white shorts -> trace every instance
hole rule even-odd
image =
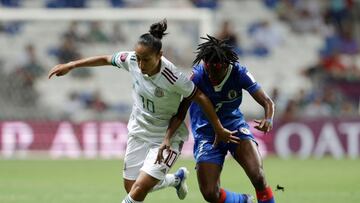
[[[129,180],[136,180],[141,170],[153,177],[159,180],[163,180],[168,172],[172,166],[176,161],[180,154],[183,143],[183,141],[176,142],[172,143],[170,153],[165,150],[163,156],[165,161],[160,164],[155,164],[155,162],[157,157],[159,144],[154,143],[150,143],[144,140],[139,138],[135,138],[131,136],[127,142],[127,146],[124,161],[123,178]]]

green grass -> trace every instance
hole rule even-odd
[[[125,194],[122,182],[122,161],[118,160],[58,160],[54,161],[48,160],[0,160],[0,203],[120,203]],[[274,158],[267,158],[264,163],[268,181],[275,191],[277,184],[285,187],[285,192],[274,191],[278,203],[327,203],[350,202],[360,202],[360,160],[336,160],[328,158],[317,160],[299,160],[295,159],[285,160]],[[198,188],[193,160],[179,160],[172,171],[176,170],[179,166],[187,166],[190,170],[190,177],[188,182],[190,191],[187,198],[183,201],[178,200],[174,189],[170,188],[152,193],[147,197],[146,202],[152,203],[163,202],[190,202],[195,203],[204,202]],[[222,186],[231,190],[254,194],[253,189],[243,171],[233,159],[227,159],[222,175]]]

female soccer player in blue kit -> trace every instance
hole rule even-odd
[[[271,188],[267,184],[264,173],[261,156],[258,150],[257,144],[239,108],[242,100],[242,90],[244,89],[249,92],[256,102],[260,104],[264,109],[264,119],[254,121],[258,124],[255,128],[266,133],[272,129],[272,124],[274,113],[274,103],[255,80],[248,70],[237,62],[238,58],[231,46],[224,42],[208,35],[205,42],[199,45],[197,50],[197,55],[194,61],[195,66],[193,72],[192,80],[199,89],[209,97],[216,109],[219,118],[223,126],[229,130],[238,131],[237,136],[242,140],[239,144],[219,142],[214,139],[214,133],[208,120],[198,104],[192,103],[190,107],[191,125],[195,141],[194,148],[194,155],[197,165],[197,173],[200,189],[205,199],[210,202],[247,202],[248,196],[233,192],[220,188],[220,175],[226,154],[229,151],[235,159],[242,167],[251,181],[256,191],[258,203],[273,203],[275,202]],[[214,141],[216,146],[212,146]],[[199,64],[202,60],[203,64]]]
[[[190,107],[190,115],[192,130],[194,137],[194,156],[196,161],[197,177],[201,193],[206,201],[214,203],[247,203],[252,202],[252,196],[245,194],[235,193],[220,187],[220,175],[226,154],[229,151],[235,159],[244,170],[251,181],[255,189],[258,203],[273,203],[275,202],[271,188],[268,185],[265,178],[261,156],[258,150],[257,143],[251,133],[243,115],[239,109],[242,99],[242,90],[244,89],[249,92],[256,102],[260,104],[264,109],[265,114],[263,119],[254,121],[258,124],[255,128],[266,133],[272,129],[272,124],[274,113],[274,103],[255,80],[248,70],[237,62],[238,58],[232,47],[223,40],[219,40],[213,37],[208,35],[205,42],[199,45],[197,51],[197,55],[194,61],[194,65],[192,79],[196,86],[206,95],[207,95],[215,107],[218,116],[223,126],[228,129],[233,131],[237,131],[235,135],[241,139],[240,144],[225,142],[215,134],[209,121],[199,105],[193,102]],[[186,111],[191,101],[182,103],[179,112],[183,112],[183,118],[185,117]],[[165,148],[163,143],[160,150]]]

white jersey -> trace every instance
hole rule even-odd
[[[129,137],[132,136],[141,138],[150,142],[161,143],[164,137],[170,121],[171,117],[176,114],[180,103],[183,98],[191,97],[195,93],[196,88],[193,82],[182,73],[169,61],[165,57],[161,57],[161,65],[160,72],[150,77],[150,76],[141,73],[140,69],[137,62],[135,52],[120,52],[114,54],[112,58],[112,65],[129,71],[132,77],[133,87],[132,94],[134,101],[131,114],[128,125]],[[187,140],[189,134],[187,128],[183,122],[182,124],[173,136],[173,141]]]

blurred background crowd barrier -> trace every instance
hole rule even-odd
[[[126,72],[110,67],[99,69],[83,69],[61,78],[47,80],[47,73],[54,65],[89,56],[115,53],[120,50],[132,50],[138,36],[148,31],[149,25],[166,17],[168,21],[168,34],[163,41],[164,55],[187,74],[191,73],[191,65],[199,38],[208,33],[224,39],[229,38],[240,58],[239,62],[246,66],[274,101],[277,107],[273,131],[265,136],[254,130],[263,152],[285,158],[295,155],[302,158],[330,156],[337,158],[358,158],[360,153],[360,57],[359,53],[360,31],[360,0],[172,0],[0,0],[0,156],[4,158],[23,158],[39,152],[54,158],[64,157],[81,158],[106,158],[123,157],[127,136],[126,124],[132,107],[130,78]],[[263,116],[262,108],[245,92],[241,109],[249,121]],[[192,156],[192,138],[184,148],[184,156]]]

